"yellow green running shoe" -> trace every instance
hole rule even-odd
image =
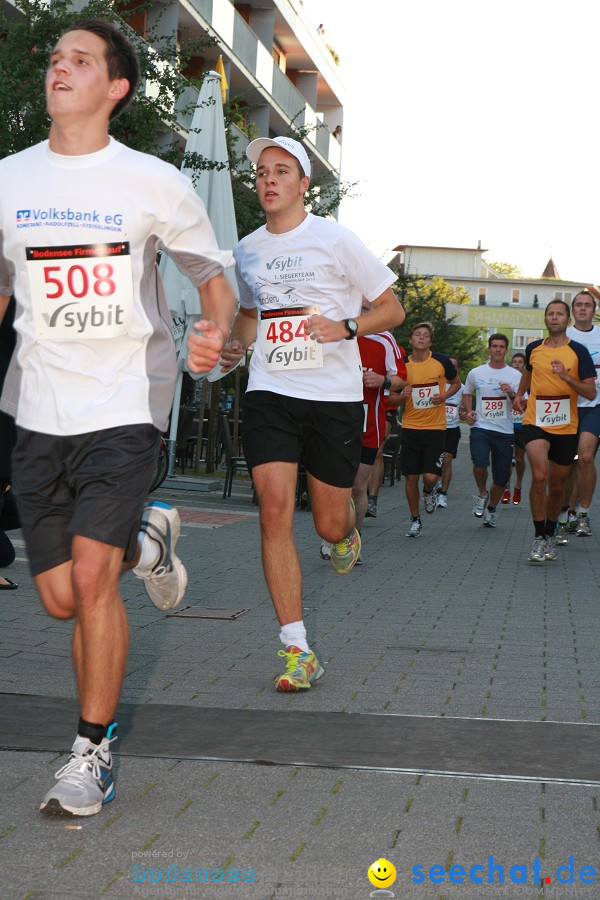
[[[331,544],[331,562],[335,570],[339,574],[345,574],[351,570],[357,562],[359,558],[361,549],[361,536],[356,528],[345,538],[341,542]]]
[[[274,682],[277,691],[284,692],[290,692],[310,689],[311,685],[325,673],[312,650],[307,652],[295,646],[290,646],[283,650],[278,651],[278,655],[286,658],[286,672],[275,678]]]

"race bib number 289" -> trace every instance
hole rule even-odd
[[[83,340],[117,337],[126,334],[131,323],[133,308],[133,287],[131,261],[128,242],[120,243],[26,248],[26,264],[32,300],[35,328],[38,339]]]

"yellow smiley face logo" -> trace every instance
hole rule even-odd
[[[381,888],[387,887],[393,884],[396,878],[396,870],[393,864],[385,859],[381,858],[372,863],[368,870],[368,876],[369,880],[373,886]]]

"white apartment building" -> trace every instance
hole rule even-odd
[[[487,251],[479,244],[477,248],[467,248],[399,245],[394,248],[397,255],[389,263],[404,273],[422,275],[428,278],[441,277],[454,287],[462,287],[471,298],[469,304],[446,304],[447,315],[454,318],[455,324],[477,327],[485,340],[491,333],[500,332],[507,334],[512,349],[522,349],[531,341],[544,335],[543,312],[550,299],[562,299],[569,303],[574,295],[589,284],[561,280],[551,258],[539,279],[504,277],[490,267],[483,257]]]
[[[149,26],[157,27],[159,35],[178,33],[183,40],[200,40],[210,35],[217,43],[189,62],[183,73],[191,77],[215,68],[218,57],[222,54],[230,95],[243,97],[248,103],[247,121],[241,128],[233,127],[241,154],[250,140],[245,131],[250,130],[253,136],[276,136],[286,133],[291,124],[310,129],[305,142],[315,173],[325,173],[332,182],[339,182],[341,144],[332,134],[338,125],[343,126],[343,90],[334,56],[308,16],[299,0],[247,0],[244,4],[227,0],[170,0],[153,4],[134,19],[135,30],[146,38]],[[197,93],[191,88],[183,99],[188,102]],[[189,126],[191,117],[181,124]]]

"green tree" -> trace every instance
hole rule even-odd
[[[522,270],[517,266],[507,262],[497,261],[489,261],[487,264],[498,273],[508,278],[522,278]]]
[[[409,353],[410,347],[408,339],[415,324],[422,321],[429,321],[434,327],[434,336],[433,347],[441,352],[458,358],[462,374],[487,359],[485,346],[476,328],[455,325],[454,317],[447,318],[446,303],[465,304],[470,303],[470,298],[464,288],[452,286],[440,277],[429,278],[423,275],[401,274],[394,288],[406,312],[405,323],[394,331],[397,340]]]

